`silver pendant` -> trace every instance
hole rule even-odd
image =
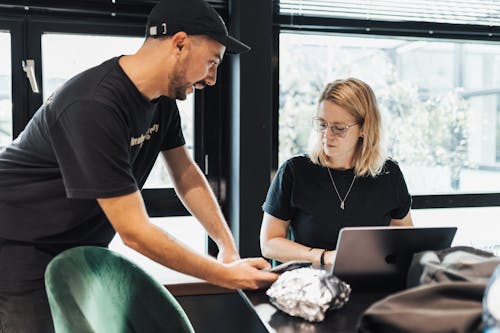
[[[344,201],[341,201],[340,207],[343,211],[344,209]]]

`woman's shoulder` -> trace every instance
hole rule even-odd
[[[385,167],[393,169],[399,169],[399,165],[398,161],[392,158],[393,157],[388,157],[385,162],[384,164],[384,168]]]
[[[390,157],[388,157],[385,162],[381,172],[381,175],[396,174],[401,174],[401,170],[399,166],[399,163],[394,159]]]
[[[315,165],[310,159],[308,155],[306,154],[298,154],[288,159],[284,164],[285,165],[295,168],[310,167]]]
[[[312,170],[317,168],[319,166],[312,162],[307,154],[299,154],[290,158],[283,163],[281,167],[283,169],[288,169],[294,173],[298,173],[309,172]]]
[[[298,163],[311,162],[309,156],[306,154],[297,154],[288,159],[286,162],[291,163]]]

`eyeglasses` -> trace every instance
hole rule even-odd
[[[328,127],[334,135],[341,138],[345,138],[348,129],[360,124],[356,123],[350,124],[349,125],[341,123],[330,123],[318,117],[314,117],[313,120],[313,126],[314,130],[320,133],[324,133],[327,131]]]

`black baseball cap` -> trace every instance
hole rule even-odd
[[[226,53],[238,54],[249,51],[250,47],[229,35],[224,22],[218,13],[207,3],[203,0],[160,0],[153,8],[148,17],[148,21],[146,33],[146,37],[152,37],[171,36],[180,31],[186,32],[189,35],[205,35],[217,41],[226,47]]]

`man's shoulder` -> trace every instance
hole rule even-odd
[[[64,85],[67,86],[82,84],[88,85],[91,84],[99,85],[110,73],[115,71],[118,72],[119,67],[118,62],[118,58],[111,58],[98,65],[85,70],[74,76],[68,80]],[[79,92],[82,93],[86,93],[86,89]]]
[[[63,108],[66,105],[78,100],[93,99],[96,93],[96,88],[103,85],[104,80],[108,74],[116,68],[117,64],[117,59],[113,58],[102,63],[102,64],[86,70],[74,76],[68,80],[51,94],[51,96],[47,99],[46,103],[56,105]]]

